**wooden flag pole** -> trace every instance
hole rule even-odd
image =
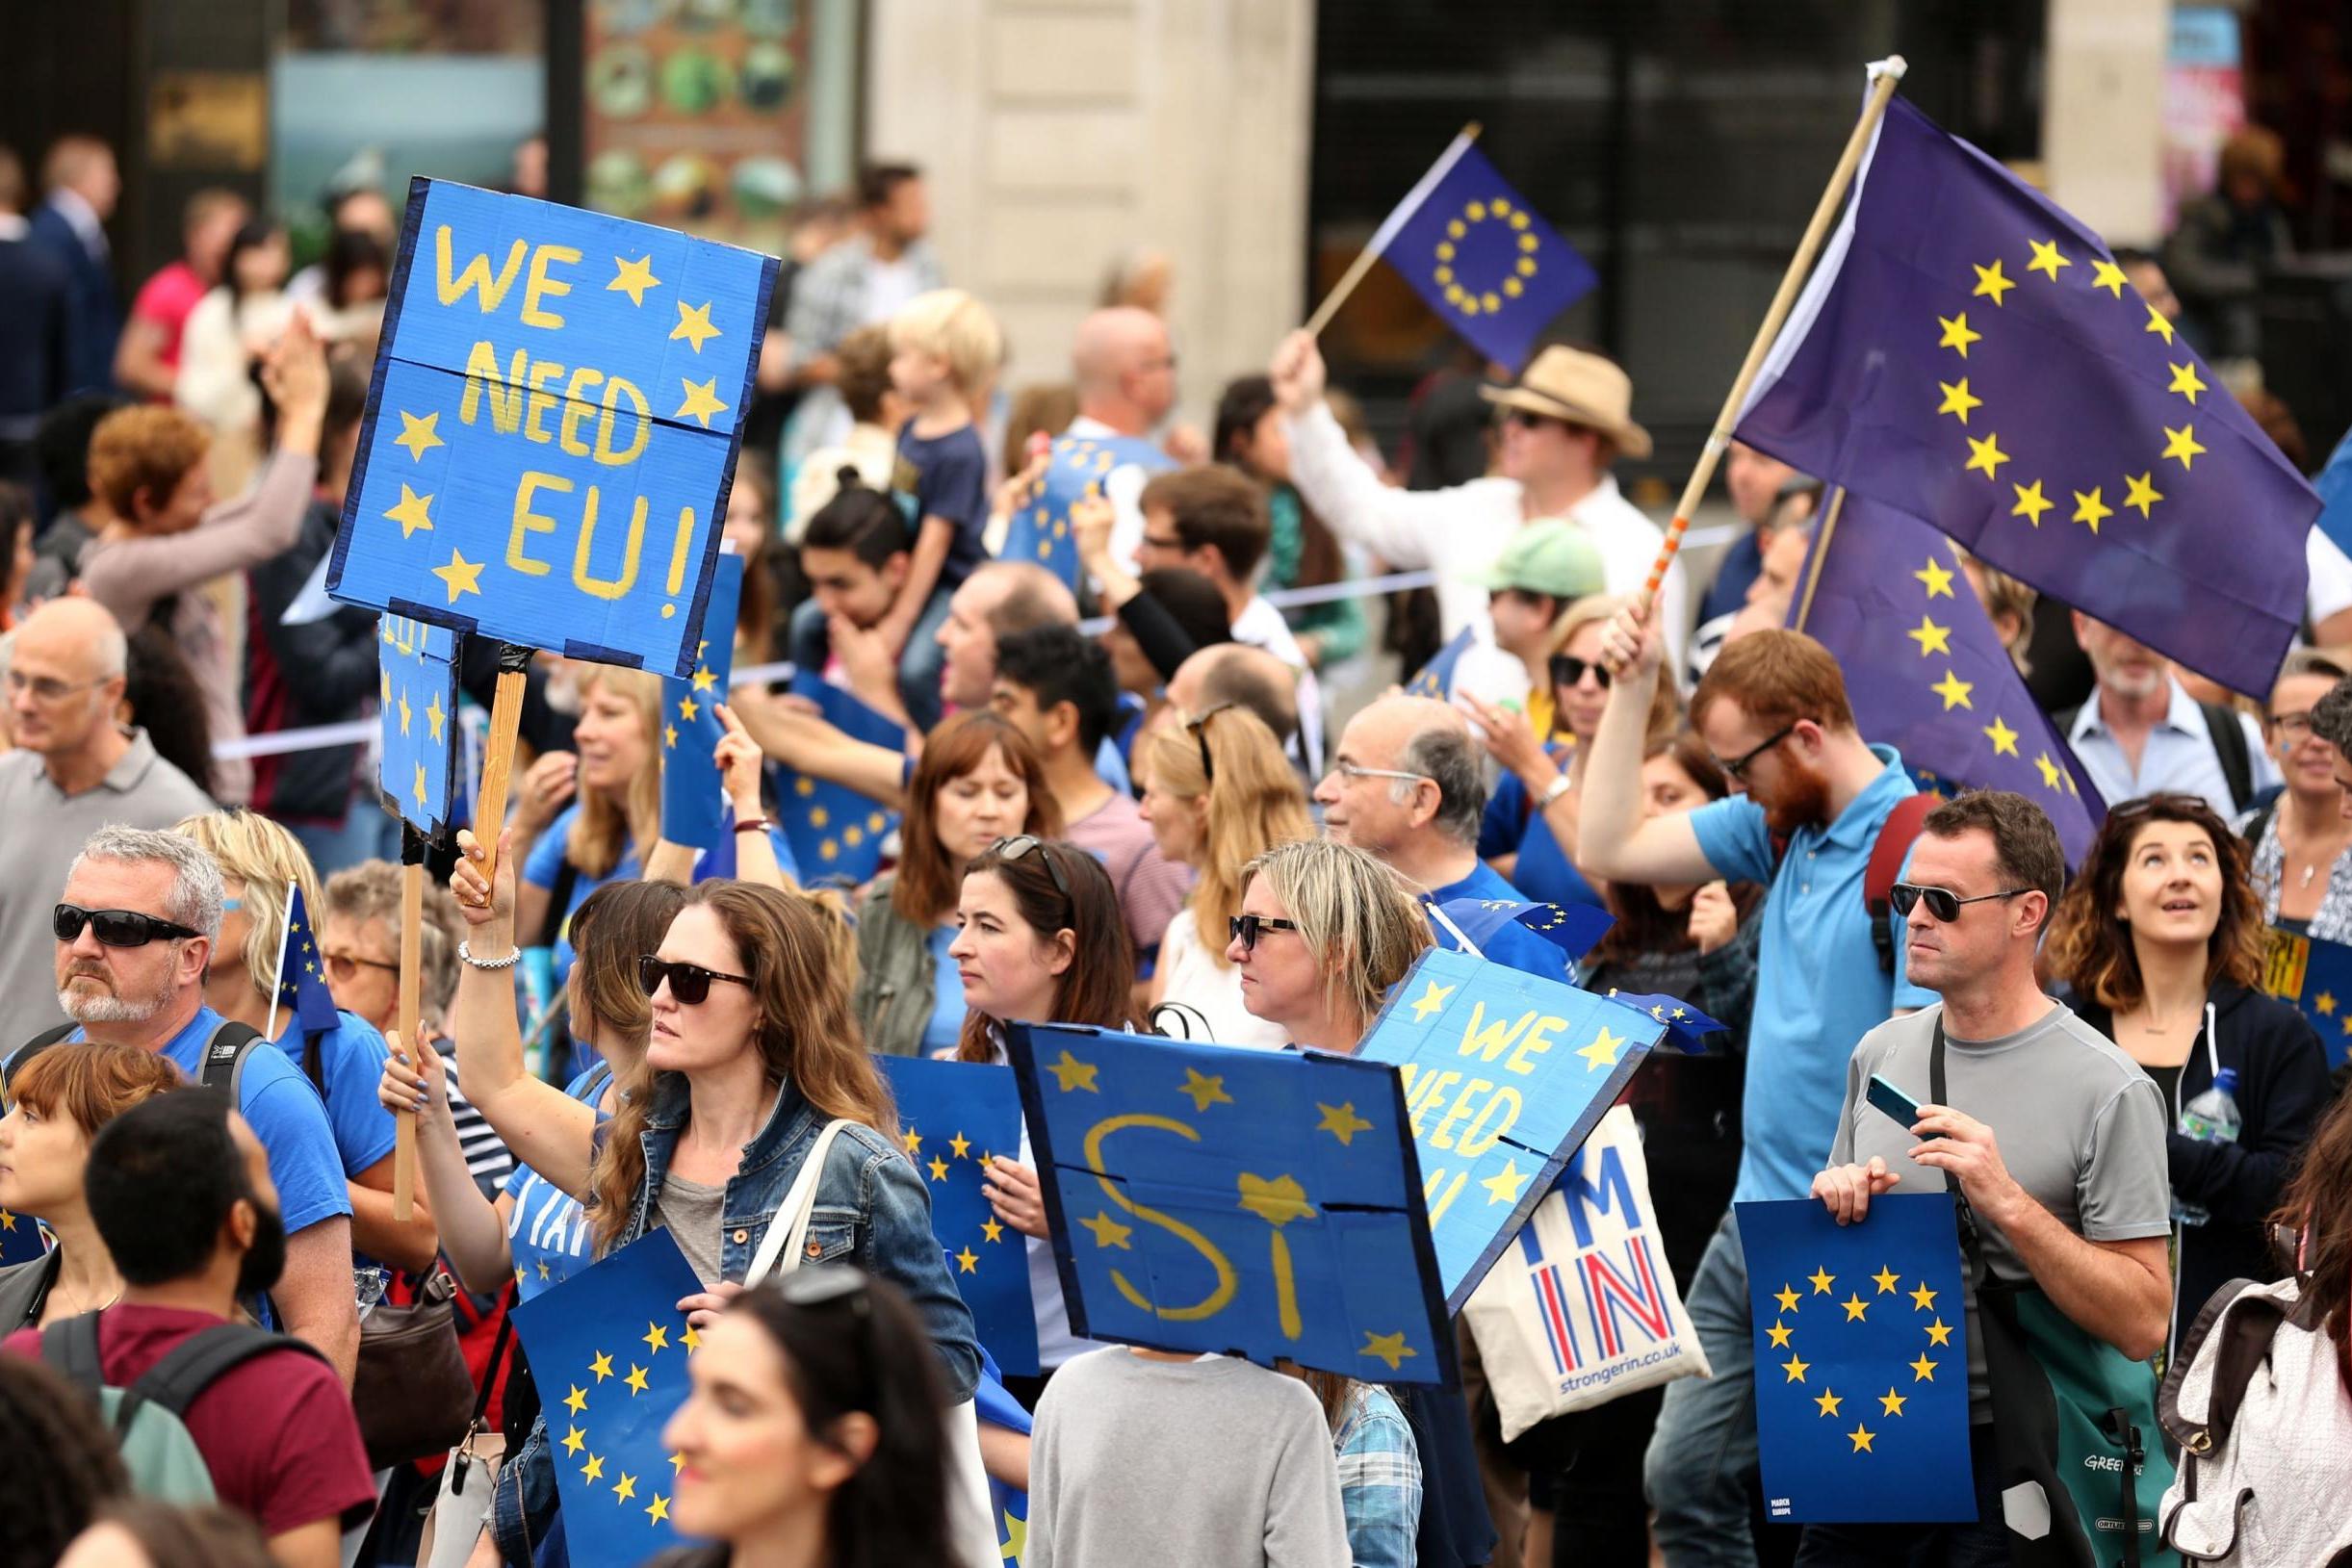
[[[1380,259],[1383,251],[1367,245],[1357,256],[1331,292],[1327,295],[1303,328],[1311,337],[1318,337],[1370,270]],[[1473,121],[1466,125],[1458,140],[1475,141],[1483,129],[1479,122]]]
[[[500,646],[498,674],[485,746],[482,776],[473,831],[485,855],[480,869],[486,883],[494,877],[501,831],[504,824],[531,648],[511,643]]]
[[[1847,493],[1845,487],[1840,486],[1834,491],[1812,547],[1810,564],[1794,626],[1798,632],[1804,630]]]
[[[1871,92],[1769,308],[1683,492],[1641,598],[1646,614],[1678,553],[1691,517],[1710,486],[1719,462],[1729,442],[1739,415],[1764,361],[1777,338],[1847,195],[1861,160],[1907,66],[1900,55],[1875,64]]]
[[[421,1040],[421,965],[422,921],[426,876],[426,838],[413,828],[402,824],[401,916],[396,1022],[401,1047],[415,1064],[427,1047]],[[412,1219],[417,1162],[417,1126],[414,1109],[396,1111],[396,1143],[393,1196],[395,1221],[405,1224]]]

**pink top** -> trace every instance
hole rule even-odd
[[[134,320],[149,321],[161,327],[165,335],[160,356],[163,365],[176,373],[180,358],[182,336],[187,319],[209,289],[184,259],[174,261],[155,273],[139,291],[130,312]]]

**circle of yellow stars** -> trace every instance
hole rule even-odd
[[[1531,216],[1503,196],[1466,202],[1460,214],[1447,222],[1443,238],[1435,244],[1433,276],[1448,304],[1469,318],[1503,310],[1506,299],[1517,299],[1538,270],[1539,238],[1531,231]],[[1473,230],[1490,221],[1510,231],[1512,252],[1503,276],[1489,281],[1467,281],[1459,270]]]
[[[673,1343],[670,1326],[649,1321],[646,1333],[636,1342],[646,1347],[645,1365],[629,1358],[627,1374],[616,1372],[614,1352],[602,1350],[592,1353],[586,1375],[587,1386],[570,1382],[567,1395],[558,1403],[567,1414],[549,1418],[551,1435],[558,1423],[567,1429],[557,1444],[568,1461],[577,1463],[584,1488],[590,1492],[602,1484],[624,1510],[642,1512],[650,1528],[668,1521],[670,1499],[653,1479],[644,1479],[614,1467],[608,1476],[607,1457],[594,1452],[586,1419],[592,1394],[603,1393],[601,1385],[615,1378],[633,1401],[649,1391],[650,1366],[663,1350],[680,1350],[689,1354],[700,1348],[700,1334],[688,1324]],[[684,1454],[672,1453],[668,1460],[674,1474],[684,1466]]]
[[[889,831],[890,815],[879,810],[868,812],[862,822],[852,821],[842,825],[838,834],[829,833],[817,843],[817,856],[826,862],[836,861],[845,849],[856,849],[869,838],[880,838]],[[800,807],[800,820],[809,830],[824,833],[833,826],[832,811],[823,805]],[[819,787],[816,781],[802,774],[793,781],[792,794],[804,803],[815,796]]]
[[[1878,1272],[1864,1277],[1875,1288],[1867,1296],[1853,1286],[1843,1302],[1835,1298],[1836,1276],[1822,1268],[1803,1279],[1812,1289],[1802,1294],[1787,1281],[1770,1298],[1776,1305],[1775,1321],[1765,1330],[1770,1352],[1787,1351],[1787,1359],[1778,1362],[1786,1383],[1807,1384],[1815,1364],[1804,1361],[1793,1343],[1794,1329],[1789,1323],[1813,1297],[1824,1297],[1845,1314],[1839,1323],[1869,1322],[1867,1314],[1883,1297],[1907,1295],[1914,1314],[1930,1313],[1933,1321],[1921,1325],[1927,1343],[1917,1358],[1903,1366],[1912,1375],[1908,1386],[1932,1382],[1941,1364],[1928,1353],[1936,1349],[1951,1350],[1951,1329],[1934,1309],[1938,1292],[1922,1281],[1907,1293],[1901,1292],[1900,1276],[1882,1265]],[[1910,1396],[1902,1392],[1899,1379],[1882,1395],[1866,1397],[1880,1406],[1876,1418],[1857,1410],[1855,1429],[1846,1434],[1854,1452],[1871,1452],[1887,1420],[1901,1418]],[[1847,1398],[1825,1384],[1812,1398],[1821,1419],[1839,1419]],[[1879,1431],[1872,1431],[1866,1423],[1874,1418],[1882,1422]]]
[[[949,1160],[941,1157],[936,1149],[927,1160],[922,1156],[923,1134],[911,1122],[901,1132],[901,1144],[908,1157],[936,1183],[945,1183],[953,1170]],[[994,1156],[984,1148],[974,1157],[971,1143],[960,1129],[943,1145],[955,1161],[973,1160],[983,1171]],[[967,1241],[961,1251],[949,1255],[961,1273],[977,1273],[981,1256],[971,1248]],[[1001,1245],[1005,1227],[992,1216],[981,1226],[984,1242],[994,1245]]]

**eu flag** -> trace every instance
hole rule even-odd
[[[727,803],[713,753],[725,731],[715,709],[727,697],[732,662],[732,642],[744,572],[743,558],[723,553],[713,579],[703,639],[699,640],[691,677],[663,679],[661,836],[671,842],[708,851],[720,847]]]
[[[658,1230],[514,1308],[512,1314],[542,1400],[573,1568],[630,1568],[681,1542],[669,1521],[672,1481],[682,1460],[661,1446],[660,1430],[688,1395],[687,1361],[700,1338],[676,1310],[677,1301],[703,1289],[667,1230]]]
[[[1908,765],[1932,771],[1940,793],[1949,784],[2013,791],[2038,804],[2053,820],[2070,865],[2081,863],[2105,810],[2062,737],[2033,702],[1964,574],[1961,554],[1948,536],[1893,509],[1846,491],[1817,533],[1800,583],[1820,571],[1809,610],[1800,592],[1789,615],[1835,656],[1845,675],[1858,729],[1868,739],[1895,747]]]
[[[779,800],[786,835],[804,882],[810,887],[856,887],[871,879],[879,868],[884,842],[896,824],[896,814],[845,786],[780,768]],[[903,728],[842,688],[829,683],[813,671],[796,671],[789,689],[816,705],[825,720],[854,738],[901,752],[906,742]]]
[[[1599,907],[1493,899],[1454,899],[1436,907],[1444,917],[1472,947],[1484,950],[1506,926],[1521,926],[1562,949],[1570,964],[1582,959],[1614,926],[1615,916]]]
[[[1010,1067],[916,1057],[881,1057],[879,1061],[894,1092],[906,1153],[928,1180],[932,1224],[960,1292],[972,1314],[980,1342],[1002,1369],[1016,1375],[1036,1375],[1039,1366],[1035,1318],[1024,1238],[997,1221],[981,1184],[992,1153],[1017,1159],[1022,1134],[1019,1091]]]
[[[293,1008],[298,1030],[308,1033],[327,1031],[338,1027],[337,1012],[323,971],[315,931],[298,883],[290,883],[285,926],[281,939],[276,995],[278,1006]]]
[[[379,618],[379,751],[377,787],[384,809],[429,839],[439,839],[452,823],[465,818],[452,812],[458,751],[458,636],[448,629],[387,614]]]
[[[44,1255],[46,1247],[39,1221],[33,1216],[0,1209],[0,1268],[32,1261]]]
[[[1592,268],[1500,174],[1466,134],[1458,138],[1382,225],[1366,248],[1386,257],[1444,321],[1489,359],[1516,371],[1524,366],[1541,333],[1561,312],[1588,293],[1597,280]]]
[[[2352,1053],[2352,946],[2270,928],[2262,987],[2266,993],[2292,1004],[2306,1015],[2320,1038],[2332,1070],[2341,1067]]]
[[[1046,473],[1030,486],[1011,518],[997,558],[1029,562],[1047,567],[1076,592],[1083,573],[1070,521],[1071,509],[1079,500],[1106,496],[1113,473],[1131,466],[1150,474],[1172,469],[1176,463],[1150,441],[1115,435],[1061,436],[1053,441]]]
[[[2138,297],[2104,244],[2075,219],[1899,98],[1891,102],[1845,223],[1782,334],[1738,426],[1738,437],[1786,462],[1934,525],[1987,561],[2238,691],[2265,692],[2304,613],[2305,544],[2318,499],[2165,319]]]
[[[1457,668],[1461,658],[1476,642],[1477,633],[1474,628],[1464,628],[1403,686],[1406,695],[1451,700]]]
[[[1754,1388],[1768,1518],[1778,1523],[1968,1522],[1977,1517],[1971,1463],[1966,1311],[1953,1207],[1949,1195],[1887,1195],[1873,1199],[1865,1221],[1840,1226],[1818,1198],[1739,1202],[1735,1209],[1747,1262],[1755,1350]]]
[[[1666,1039],[1687,1053],[1703,1054],[1706,1036],[1725,1030],[1727,1026],[1676,998],[1661,993],[1634,993],[1612,989],[1607,994],[1608,999],[1648,1015],[1666,1029]]]

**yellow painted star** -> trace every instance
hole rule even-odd
[[[1937,317],[1943,334],[1936,347],[1955,348],[1964,360],[1970,345],[1980,340],[1982,335],[1974,331],[1968,326],[1965,311],[1949,319]]]
[[[598,1382],[605,1380],[614,1375],[612,1369],[612,1356],[607,1352],[598,1352],[593,1357],[590,1370]]]
[[[1951,585],[1955,573],[1931,556],[1921,570],[1910,575],[1925,585],[1926,598],[1943,597],[1953,597]]]
[[[1956,416],[1964,426],[1968,422],[1969,414],[1982,403],[1982,399],[1971,395],[1967,378],[1963,377],[1955,383],[1937,383],[1943,394],[1943,399],[1936,411],[1937,415],[1951,414]]]
[[[1479,1183],[1489,1192],[1488,1204],[1516,1202],[1529,1178],[1528,1174],[1517,1171],[1514,1159],[1507,1158],[1504,1170]]]
[[[2123,290],[2129,282],[2128,276],[2121,268],[2110,260],[2100,259],[2093,262],[2094,270],[2093,286],[2106,288],[2114,297],[2120,299]]]
[[[2088,525],[2093,533],[2097,534],[2101,521],[2113,515],[2113,511],[2104,503],[2102,485],[2088,493],[2073,492],[2077,504],[2071,520]]]
[[[1829,1294],[1835,1277],[1823,1269],[1817,1269],[1815,1273],[1806,1277],[1813,1286],[1813,1294],[1825,1295]]]
[[[1963,471],[1982,471],[1989,479],[1997,479],[1997,472],[2000,465],[2009,460],[2009,456],[1999,449],[1997,434],[1988,434],[1984,439],[1967,438],[1972,454]]]
[[[2027,270],[2044,272],[2053,282],[2056,281],[2059,270],[2073,266],[2073,262],[2058,251],[2056,242],[2029,242],[2033,253],[2032,259],[2028,265]]]
[[[1937,1293],[1924,1283],[1909,1294],[1915,1304],[1915,1310],[1928,1310],[1932,1308]]]
[[[2182,395],[2194,404],[2199,394],[2209,389],[2198,375],[2194,358],[2186,364],[2172,364],[2167,361],[2172,376],[2168,391]]]
[[[1989,297],[1997,307],[2003,305],[2004,293],[2017,285],[2004,275],[2002,259],[1997,258],[1989,267],[1971,264],[1977,275],[1977,285],[1972,291],[1973,297]]]
[[[636,1484],[635,1478],[625,1473],[620,1478],[614,1488],[615,1501],[628,1501],[633,1498]]]
[[[999,1222],[992,1219],[982,1221],[982,1228],[984,1239],[992,1243],[1000,1243],[1004,1226]]]
[[[681,1472],[685,1461],[683,1452],[675,1452],[670,1455],[668,1460],[675,1475]]]
[[[1805,1375],[1811,1365],[1793,1353],[1791,1359],[1781,1364],[1786,1375],[1785,1381],[1802,1383]]]
[[[1842,1397],[1835,1395],[1833,1391],[1824,1390],[1822,1394],[1814,1399],[1822,1417],[1826,1418],[1838,1416],[1842,1403]]]
[[[432,531],[433,524],[429,514],[429,505],[433,498],[431,494],[420,495],[404,482],[401,486],[401,501],[384,512],[385,516],[401,525],[403,539],[411,537],[416,531]]]
[[[1100,1211],[1094,1219],[1081,1221],[1080,1224],[1094,1235],[1098,1248],[1116,1247],[1132,1251],[1131,1240],[1132,1227],[1122,1223],[1111,1218],[1107,1211]]]
[[[699,1332],[689,1324],[682,1337],[681,1343],[690,1352],[698,1350],[701,1342]]]
[[[1455,988],[1451,986],[1440,987],[1433,979],[1426,981],[1426,990],[1411,1005],[1415,1022],[1425,1022],[1430,1015],[1440,1010]]]
[[[2339,1003],[2332,993],[2324,990],[2314,998],[2313,1006],[2316,1012],[2323,1016],[2334,1016]]]
[[[436,743],[442,739],[443,726],[446,721],[447,713],[440,701],[440,694],[436,690],[426,711],[429,738]]]
[[[645,290],[659,286],[659,280],[653,275],[649,254],[633,262],[615,256],[616,275],[607,286],[607,292],[623,292],[629,294],[634,306],[641,306]]]
[[[959,1132],[949,1142],[949,1148],[954,1157],[958,1159],[967,1158],[970,1147],[970,1141]]]
[[[645,1510],[651,1523],[659,1524],[667,1520],[669,1512],[668,1500],[666,1496],[657,1493]]]
[[[691,723],[700,713],[700,707],[690,696],[681,697],[679,705],[680,717]]]
[[[1932,1381],[1936,1364],[1924,1354],[1915,1362],[1908,1364],[1915,1375],[1915,1381]]]
[[[650,1353],[657,1353],[663,1350],[670,1348],[667,1336],[668,1331],[665,1326],[649,1323],[648,1333],[642,1337],[642,1343],[647,1345]]]
[[[697,382],[682,378],[683,399],[673,418],[696,418],[704,428],[710,429],[711,416],[727,413],[732,406],[717,398],[715,377]]]
[[[2148,318],[2144,331],[2160,335],[2168,347],[2173,343],[2176,327],[2152,303],[2147,307]]]
[[[663,733],[666,747],[674,749],[678,743],[679,732],[675,725],[665,725]]]
[[[432,569],[432,574],[442,579],[447,587],[450,604],[453,604],[466,593],[480,594],[478,579],[485,563],[466,561],[458,551],[452,549],[451,560],[446,566]]]
[[[1992,743],[1997,755],[2019,756],[2016,744],[2019,737],[2018,733],[2006,725],[1997,714],[1993,724],[1983,728],[1982,732]]]
[[[2128,491],[2124,503],[2127,508],[2136,507],[2144,518],[2150,517],[2153,504],[2165,499],[2152,484],[2153,470],[2136,476],[2125,476]]]
[[[2163,426],[2168,443],[2160,455],[2166,458],[2178,458],[2185,471],[2190,470],[2194,456],[2203,454],[2208,450],[2194,440],[2193,424],[2185,424],[2178,430]]]
[[[1376,1334],[1366,1330],[1365,1344],[1357,1353],[1382,1359],[1392,1372],[1399,1369],[1404,1359],[1417,1357],[1417,1351],[1405,1344],[1405,1330],[1387,1334]]]
[[[1951,1328],[1942,1323],[1940,1317],[1925,1328],[1932,1345],[1941,1347],[1949,1345]]]
[[[669,335],[670,340],[687,340],[698,354],[707,341],[721,334],[710,320],[711,303],[707,301],[699,306],[690,307],[682,299],[677,304],[680,320]]]
[[[412,783],[412,796],[421,814],[426,810],[429,798],[429,791],[424,763],[420,761],[414,764],[414,775]]]
[[[1782,1289],[1774,1295],[1774,1298],[1779,1304],[1781,1312],[1794,1312],[1797,1310],[1799,1299],[1798,1294],[1791,1287],[1784,1283]]]
[[[1026,1554],[1026,1520],[1013,1515],[1007,1510],[999,1510],[1005,1538],[1000,1547],[999,1559],[1019,1565]]]
[[[413,460],[421,461],[426,451],[446,444],[437,435],[438,410],[420,418],[401,409],[402,432],[393,443],[410,451]]]
[[[920,1134],[912,1127],[901,1134],[902,1146],[909,1155],[918,1154],[922,1139]]]
[[[1944,710],[1948,712],[1954,707],[1974,707],[1970,698],[1974,683],[1958,680],[1954,671],[1948,669],[1943,679],[1929,687],[1944,698]]]
[[[968,1246],[955,1257],[961,1272],[968,1273],[976,1273],[978,1258]]]
[[[707,668],[698,668],[689,684],[692,690],[700,692],[709,692],[715,689],[715,676]]]
[[[2055,504],[2046,498],[2041,480],[2037,479],[2029,485],[2012,485],[2017,497],[2017,502],[2009,515],[2026,517],[2038,529],[2042,514]]]
[[[1604,1025],[1600,1027],[1593,1041],[1574,1053],[1588,1062],[1588,1071],[1614,1067],[1617,1064],[1618,1053],[1627,1042],[1624,1038],[1616,1036]]]
[[[583,1412],[587,1399],[585,1391],[573,1384],[569,1393],[562,1402],[574,1415]]]
[[[933,1180],[943,1182],[946,1180],[950,1169],[945,1160],[934,1156],[930,1161],[927,1168]]]
[[[1232,1098],[1225,1090],[1223,1076],[1205,1075],[1188,1067],[1185,1070],[1185,1082],[1177,1092],[1193,1099],[1197,1113],[1203,1113],[1214,1103],[1233,1103]]]
[[[1937,653],[1950,656],[1951,653],[1950,639],[1951,628],[1934,623],[1930,617],[1924,615],[1920,627],[1909,630],[1906,635],[1919,642],[1922,657]]]
[[[1061,1091],[1067,1092],[1081,1090],[1092,1092],[1099,1092],[1097,1083],[1098,1068],[1096,1065],[1078,1062],[1066,1047],[1057,1062],[1048,1066],[1047,1070],[1054,1076]]]
[[[569,1427],[561,1445],[568,1454],[577,1455],[585,1445],[585,1433],[577,1427]]]
[[[1771,1347],[1775,1349],[1788,1348],[1794,1331],[1783,1324],[1776,1323],[1768,1329],[1768,1334]]]
[[[1866,1321],[1866,1314],[1869,1303],[1856,1293],[1842,1304],[1846,1312],[1848,1322]]]
[[[648,1386],[648,1375],[643,1368],[632,1361],[629,1373],[623,1380],[633,1396],[644,1393]]]
[[[1321,1114],[1315,1130],[1331,1132],[1343,1145],[1352,1146],[1352,1139],[1357,1133],[1370,1130],[1375,1123],[1357,1116],[1352,1101],[1335,1106],[1316,1102],[1316,1108]]]
[[[1873,1452],[1872,1445],[1875,1435],[1858,1424],[1855,1429],[1848,1434],[1853,1445],[1853,1452]]]
[[[1887,1393],[1879,1398],[1883,1413],[1889,1416],[1900,1416],[1907,1399],[1891,1387]]]
[[[2045,751],[2036,756],[2035,764],[2042,776],[2045,786],[2055,790],[2060,787],[2063,772]]]
[[[582,1473],[586,1482],[592,1485],[602,1477],[605,1462],[602,1456],[591,1453],[583,1464]]]
[[[397,700],[396,710],[399,715],[400,733],[403,735],[409,734],[411,728],[412,710],[403,689]]]

